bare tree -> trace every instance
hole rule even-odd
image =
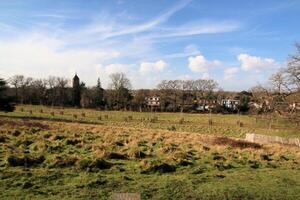
[[[287,75],[291,89],[299,91],[300,89],[300,43],[296,43],[295,45],[297,49],[297,53],[294,55],[290,56],[289,60],[288,61],[288,66],[285,72]]]
[[[24,81],[25,77],[22,75],[16,75],[14,76],[9,78],[8,83],[9,81],[9,84],[13,86],[15,90],[15,95],[17,101],[19,98],[19,90],[21,86]]]
[[[31,87],[33,91],[32,90],[33,95],[32,96],[36,98],[36,102],[37,100],[39,104],[44,104],[45,94],[46,96],[47,84],[47,80],[45,79],[35,79],[37,80],[33,80],[31,84]]]
[[[285,71],[281,70],[272,75],[271,76],[269,79],[270,82],[272,86],[274,92],[280,94],[281,94],[287,89],[288,89],[287,83],[284,72]]]
[[[124,73],[115,73],[110,75],[111,82],[109,86],[113,91],[113,94],[114,98],[112,98],[113,102],[112,105],[116,105],[116,108],[119,109],[122,107],[125,109],[127,109],[128,105],[130,102],[132,98],[132,97],[129,91],[131,88],[132,87],[130,81],[126,76]]]
[[[66,99],[66,88],[68,84],[69,80],[65,78],[61,77],[57,77],[56,80],[57,85],[58,99],[59,102],[58,102],[60,106],[63,106],[66,101],[67,97]]]

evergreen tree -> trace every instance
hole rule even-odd
[[[80,85],[80,80],[78,76],[76,75],[78,74],[76,74],[73,79],[73,86],[72,91],[73,101],[73,105],[77,107],[80,107],[81,97],[81,90],[82,92],[81,88],[86,86],[81,84],[83,84],[82,82]]]
[[[104,90],[101,86],[101,82],[99,77],[97,81],[96,92],[95,98],[96,106],[99,107],[103,107],[105,105],[104,96]]]
[[[7,87],[6,82],[2,79],[0,77],[0,111],[11,112],[15,109],[14,105],[12,103],[12,98],[8,97],[7,97],[6,93]]]

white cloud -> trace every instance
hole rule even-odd
[[[94,73],[94,71],[88,71],[99,63],[116,58],[120,55],[117,51],[106,49],[87,49],[89,48],[70,49],[64,50],[65,45],[63,41],[45,36],[41,35],[26,35],[26,36],[14,40],[0,41],[0,66],[3,67],[8,74],[23,74],[27,76],[40,77],[45,77],[50,75],[65,76],[73,75],[77,71],[78,73],[83,72],[88,76]]]
[[[105,66],[104,69],[105,74],[108,75],[115,73],[119,73],[121,72],[126,74],[130,72],[130,70],[133,66],[134,65],[126,64],[114,63],[116,64],[110,64]]]
[[[239,71],[239,68],[237,67],[229,67],[231,68],[226,68],[224,71],[224,78],[225,80],[229,80],[233,78],[235,74]]]
[[[206,59],[203,55],[199,55],[194,57],[189,57],[188,60],[189,63],[188,66],[189,67],[191,71],[195,72],[199,72],[203,73],[204,72],[208,72],[210,68],[218,66],[222,63],[221,62],[217,60],[210,61]]]
[[[246,71],[253,70],[259,71],[265,69],[272,68],[270,69],[279,67],[279,64],[274,60],[270,58],[265,58],[253,56],[246,54],[239,54],[237,57],[238,61],[242,62],[241,63],[241,68]]]
[[[159,60],[155,62],[142,62],[140,65],[140,69],[139,69],[142,74],[144,74],[150,72],[159,72],[163,71],[166,68],[168,64],[164,61],[163,60]]]

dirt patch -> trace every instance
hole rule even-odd
[[[218,137],[214,139],[213,138],[212,144],[215,145],[224,145],[229,146],[235,148],[240,148],[242,149],[247,148],[251,148],[258,149],[262,147],[263,146],[257,143],[250,142],[242,140],[237,140],[225,137]]]
[[[43,129],[49,129],[49,125],[38,122],[36,122],[30,121],[26,119],[18,120],[12,120],[0,119],[0,126],[3,125],[8,125],[14,127],[24,126],[29,127],[37,127]]]

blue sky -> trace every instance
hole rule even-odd
[[[52,75],[70,78],[77,72],[81,79],[89,85],[95,85],[99,76],[105,87],[109,81],[109,74],[117,72],[124,72],[131,80],[134,88],[154,88],[162,79],[187,79],[214,78],[224,90],[246,90],[258,83],[264,83],[272,73],[281,67],[285,67],[288,56],[294,52],[294,43],[300,40],[300,0],[253,0],[247,1],[229,0],[225,1],[215,0],[70,0],[0,0],[0,76],[7,78],[16,74],[23,74],[28,76],[45,78]]]

